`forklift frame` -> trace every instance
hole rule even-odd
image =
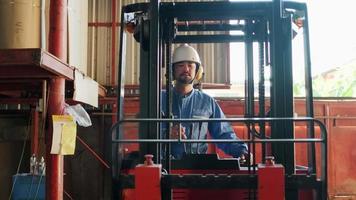
[[[140,159],[146,154],[153,154],[156,163],[162,163],[162,148],[166,153],[164,166],[168,173],[164,175],[162,180],[166,185],[167,190],[192,183],[190,179],[199,179],[200,175],[191,175],[184,179],[179,178],[169,173],[171,168],[169,143],[176,142],[205,142],[212,143],[237,141],[213,140],[185,140],[180,138],[177,140],[161,139],[160,123],[168,123],[188,121],[193,122],[221,121],[242,122],[253,129],[257,124],[260,128],[259,139],[250,131],[249,139],[240,141],[248,143],[250,148],[254,151],[256,143],[262,143],[262,154],[266,155],[265,144],[272,143],[272,150],[277,162],[282,164],[286,171],[286,199],[298,199],[298,188],[315,188],[318,192],[320,199],[327,199],[327,163],[326,128],[320,121],[314,119],[310,53],[307,7],[305,3],[278,0],[255,2],[186,2],[162,3],[158,0],[154,0],[149,3],[141,3],[133,4],[122,7],[119,51],[118,90],[118,123],[112,127],[112,146],[113,150],[112,159],[114,184],[118,182],[121,188],[131,188],[133,176],[126,176],[119,173],[123,163],[123,156],[120,150],[120,143],[140,143]],[[244,42],[246,57],[245,118],[212,119],[206,120],[182,119],[172,119],[172,115],[162,116],[161,107],[162,69],[166,65],[166,75],[165,79],[167,95],[167,114],[172,112],[172,91],[171,48],[174,43],[224,43],[226,42]],[[136,119],[124,119],[123,114],[124,90],[125,78],[126,36],[125,25],[135,21],[135,38],[140,44],[140,117]],[[292,62],[292,18],[297,13],[302,13],[304,20],[304,47],[305,69],[306,118],[293,118],[293,85]],[[191,187],[209,187],[209,182],[223,180],[218,188],[231,187],[238,188],[243,187],[256,188],[255,167],[248,168],[249,172],[253,171],[254,176],[236,175],[236,179],[212,178]],[[308,175],[296,174],[296,167],[294,159],[294,145],[289,144],[299,142],[308,143]],[[253,43],[258,43],[260,55],[259,62],[258,105],[259,113],[255,113],[255,100],[253,67]],[[139,140],[129,140],[122,138],[122,123],[140,122]],[[265,107],[265,100],[264,69],[268,64],[271,68],[270,113],[267,117]],[[307,122],[307,139],[294,139],[294,124],[297,120]],[[321,143],[321,176],[319,181],[316,176],[315,143]],[[314,122],[321,128],[321,139],[316,139],[314,132]],[[268,122],[271,126],[271,139],[266,138],[265,127]],[[241,20],[245,23],[235,25],[229,24],[227,20]],[[235,35],[225,34],[233,30],[241,30],[243,35]],[[184,32],[189,33],[198,31],[200,33],[183,35],[178,33]],[[166,191],[165,199],[171,199],[170,193]],[[218,35],[213,31],[225,32]],[[128,19],[133,13],[135,18]],[[223,184],[227,179],[232,182]],[[254,159],[252,164],[256,164]]]

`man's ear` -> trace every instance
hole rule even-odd
[[[204,66],[200,65],[196,73],[195,80],[200,81],[203,77],[203,72],[204,74],[203,68],[203,67]]]

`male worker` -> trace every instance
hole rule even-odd
[[[175,118],[190,118],[194,119],[225,118],[224,114],[219,106],[213,98],[199,90],[193,89],[193,84],[194,80],[200,79],[202,75],[202,69],[200,57],[195,49],[187,44],[184,44],[175,49],[172,60],[173,76],[175,83],[172,94],[172,112]],[[181,138],[188,139],[206,139],[209,130],[210,136],[214,139],[225,139],[238,140],[229,122],[212,122],[194,123],[188,122],[172,126],[170,138],[177,139],[181,133]],[[207,153],[208,143],[173,143],[171,149],[171,153],[173,157],[178,159],[181,158],[184,153]],[[234,143],[217,143],[217,146],[227,154],[237,158],[241,157],[248,153],[247,149],[247,145],[241,142]],[[165,98],[163,98],[163,105],[167,105],[165,103]]]

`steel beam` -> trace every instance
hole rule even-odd
[[[74,80],[74,74],[73,72],[74,68],[65,63],[65,60],[60,57],[54,55],[55,53],[51,52],[49,53],[41,49],[7,49],[5,50],[0,50],[0,79],[4,79],[17,78],[17,79],[24,78],[30,79],[37,78],[48,78],[60,76],[68,80]],[[56,44],[56,41],[51,40],[50,43]]]
[[[244,36],[240,35],[178,35],[174,38],[173,42],[176,43],[216,43],[235,42],[243,42],[244,40]]]

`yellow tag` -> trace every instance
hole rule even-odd
[[[72,155],[74,154],[76,141],[76,124],[72,116],[68,115],[54,115],[52,116],[53,122],[53,134],[52,143],[51,154]]]

